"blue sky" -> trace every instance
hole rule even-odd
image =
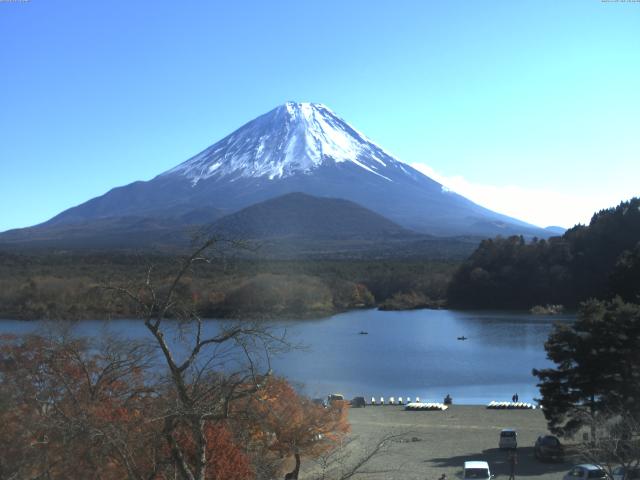
[[[450,187],[488,207],[541,225],[585,223],[593,212],[640,193],[640,3],[592,0],[482,1],[286,1],[129,1],[95,2],[32,0],[0,3],[0,230],[35,224],[118,185],[148,179],[195,154],[249,120],[288,100],[322,102],[401,160],[423,170]]]

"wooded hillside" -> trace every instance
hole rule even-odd
[[[469,259],[463,263],[454,276],[448,290],[449,304],[456,307],[473,308],[528,308],[540,304],[562,304],[569,307],[576,307],[580,302],[590,298],[608,299],[618,295],[628,301],[637,301],[640,293],[640,198],[634,198],[613,208],[603,210],[594,214],[588,226],[578,225],[567,231],[563,236],[527,242],[521,237],[497,238],[483,241]]]

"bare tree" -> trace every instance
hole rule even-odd
[[[262,324],[255,322],[230,322],[215,325],[213,329],[206,329],[184,287],[184,280],[197,264],[208,264],[216,259],[212,252],[219,240],[212,237],[182,261],[175,276],[161,285],[156,285],[151,266],[143,283],[124,286],[108,286],[109,290],[133,302],[160,351],[164,363],[168,370],[168,387],[174,403],[163,414],[163,436],[167,444],[179,478],[186,480],[204,480],[215,475],[208,448],[207,427],[210,423],[220,422],[230,417],[232,404],[240,399],[253,395],[267,382],[271,374],[269,359],[271,353],[286,346],[283,336],[276,336]],[[177,327],[172,338],[172,327]],[[167,326],[168,318],[173,321]]]
[[[367,470],[371,461],[375,458],[379,458],[389,451],[393,443],[401,441],[407,435],[407,431],[402,433],[389,433],[374,441],[372,445],[367,448],[360,454],[354,452],[356,444],[359,439],[355,437],[346,438],[341,442],[320,455],[314,460],[318,468],[319,472],[312,476],[313,480],[347,480],[360,475],[378,473],[376,474],[388,473],[392,470],[386,469]]]
[[[596,430],[596,436],[586,439],[578,447],[580,455],[590,462],[602,466],[607,472],[612,479],[614,470],[620,468],[623,475],[623,480],[627,479],[629,472],[640,467],[640,422],[637,414],[624,409],[614,409],[610,408],[591,418],[591,430]]]
[[[248,321],[204,322],[198,314],[186,280],[197,265],[217,261],[210,251],[217,241],[211,238],[192,254],[182,259],[175,275],[158,279],[151,266],[141,281],[106,287],[116,297],[133,303],[150,337],[145,341],[128,341],[102,336],[87,340],[63,333],[46,336],[0,338],[0,474],[0,480],[35,479],[54,480],[73,477],[91,477],[100,480],[245,480],[251,478],[274,478],[283,474],[285,459],[295,457],[296,467],[287,473],[287,478],[299,479],[301,459],[320,458],[324,479],[345,480],[363,472],[371,459],[385,451],[396,436],[389,434],[360,456],[343,457],[349,444],[343,440],[349,429],[346,405],[341,402],[324,409],[298,393],[286,380],[272,375],[269,356],[290,347],[282,334],[262,323]]]
[[[142,372],[148,364],[150,353],[145,344],[106,337],[92,340],[75,338],[64,335],[33,335],[23,338],[4,338],[0,348],[0,391],[4,400],[0,413],[3,428],[0,435],[0,478],[68,478],[71,472],[78,476],[95,476],[99,478],[110,478],[119,465],[120,478],[139,480],[150,478],[142,475],[139,466],[155,464],[158,459],[153,448],[136,448],[137,445],[153,445],[153,434],[141,412],[153,410],[155,391],[145,382]]]

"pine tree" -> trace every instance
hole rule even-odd
[[[595,435],[596,417],[604,412],[629,412],[640,417],[640,350],[637,346],[640,338],[640,306],[623,302],[618,297],[609,303],[593,300],[583,303],[577,321],[571,325],[557,325],[545,345],[548,357],[557,367],[532,371],[540,380],[541,403],[550,429],[553,433],[570,437],[583,427],[590,426],[592,439]]]

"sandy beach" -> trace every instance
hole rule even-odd
[[[401,439],[393,442],[388,450],[371,461],[364,470],[369,473],[355,477],[370,479],[437,480],[444,472],[449,480],[462,479],[462,464],[468,460],[486,460],[497,479],[508,480],[509,468],[506,451],[498,449],[499,432],[503,428],[515,428],[518,433],[518,464],[516,470],[516,478],[548,480],[561,478],[574,462],[571,458],[565,459],[564,463],[542,463],[533,458],[533,446],[538,435],[547,433],[546,423],[541,410],[492,410],[482,406],[454,405],[445,411],[405,411],[402,406],[368,406],[364,408],[351,408],[349,415],[353,435],[356,439],[349,447],[352,460],[366,453],[377,440],[388,434],[403,434]]]

